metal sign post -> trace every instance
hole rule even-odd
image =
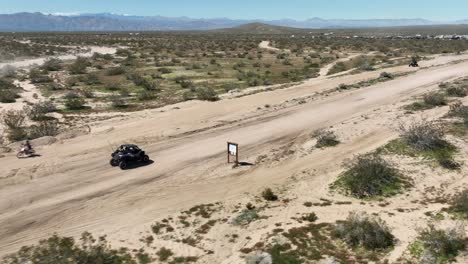
[[[235,163],[237,164],[239,161],[238,156],[239,152],[238,149],[239,145],[237,143],[227,142],[227,154],[228,164],[231,163],[230,157],[233,156],[235,157]]]

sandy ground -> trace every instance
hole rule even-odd
[[[57,58],[61,60],[70,60],[74,59],[79,56],[84,57],[91,57],[95,52],[105,54],[113,54],[115,53],[117,49],[112,47],[107,47],[92,46],[88,47],[84,47],[90,49],[90,51],[82,53],[74,54],[70,54],[58,56],[54,56],[54,58]],[[44,61],[48,59],[43,57],[44,58],[39,58],[23,60],[11,62],[0,63],[0,69],[8,65],[18,68],[30,67],[31,66],[36,65],[40,65],[44,63]]]
[[[304,212],[303,202],[327,198],[337,201],[352,200],[352,204],[313,208],[322,222],[329,222],[345,218],[350,211],[377,212],[387,221],[400,241],[396,248],[388,257],[392,262],[398,258],[415,235],[415,225],[426,219],[424,211],[440,209],[441,204],[417,205],[410,202],[424,197],[426,187],[444,185],[449,192],[467,184],[465,171],[441,178],[443,173],[420,168],[429,177],[421,178],[422,174],[414,174],[421,179],[409,196],[392,198],[388,207],[383,208],[372,202],[362,205],[357,201],[329,193],[328,186],[341,170],[341,163],[356,154],[373,150],[396,136],[395,127],[399,120],[410,121],[399,109],[403,102],[408,102],[412,97],[437,88],[437,84],[468,75],[468,55],[455,56],[443,56],[423,62],[420,70],[399,67],[384,69],[388,72],[415,71],[412,74],[372,86],[345,92],[330,92],[342,83],[347,84],[378,77],[381,71],[367,72],[356,75],[313,79],[292,87],[214,102],[187,102],[159,109],[148,110],[106,120],[90,120],[91,133],[50,145],[36,146],[41,157],[19,160],[11,154],[6,154],[0,161],[0,255],[17,250],[20,246],[33,243],[54,233],[77,236],[85,230],[97,234],[108,234],[112,243],[138,248],[142,243],[138,241],[155,221],[202,203],[222,202],[226,205],[221,217],[231,217],[231,207],[240,202],[255,201],[255,197],[267,186],[283,190],[280,195],[294,201],[286,207],[279,205],[269,209],[266,213],[272,215],[268,220],[240,229],[223,225],[214,228],[202,246],[216,253],[200,258],[200,263],[243,263],[238,249],[259,242],[274,226],[276,222],[289,222],[292,215]],[[146,166],[124,171],[108,166],[109,157],[112,147],[125,142],[137,143],[148,152],[154,163]],[[313,149],[310,134],[314,129],[332,127],[344,142],[338,147],[325,150]],[[263,155],[265,160],[255,166],[236,169],[226,163],[226,140],[240,143],[240,157],[242,161],[254,163]],[[203,251],[168,239],[158,239],[155,243],[172,248],[179,255],[203,255]],[[228,244],[222,237],[230,232],[239,234],[239,242]],[[441,116],[448,108],[437,108],[431,116]],[[384,214],[401,208],[409,209],[399,214]]]
[[[259,48],[260,48],[273,51],[279,51],[281,50],[270,45],[270,41],[263,41],[259,44]]]

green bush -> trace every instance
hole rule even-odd
[[[22,263],[39,264],[80,264],[101,263],[124,264],[133,264],[137,262],[128,251],[127,249],[113,250],[108,244],[105,237],[94,238],[90,233],[83,233],[79,244],[72,237],[61,237],[54,235],[47,239],[42,240],[36,245],[23,247],[16,253],[4,257],[2,263],[7,264],[18,264]]]
[[[235,225],[246,225],[255,220],[259,218],[258,214],[256,209],[244,209],[244,210],[232,220],[232,224]]]
[[[468,219],[468,189],[466,189],[457,195],[456,195],[451,204],[450,210],[455,213],[461,215],[464,219]]]
[[[85,58],[83,57],[79,57],[69,66],[69,70],[71,74],[85,74],[86,72],[87,67],[91,65],[89,61]]]
[[[356,213],[351,213],[346,220],[337,222],[332,233],[335,236],[343,240],[349,245],[353,247],[357,247],[361,246],[368,250],[380,250],[389,248],[393,246],[395,242],[395,239],[387,225],[379,218],[375,217],[371,217],[364,213],[360,215]]]
[[[171,250],[164,247],[163,247],[156,253],[158,256],[160,261],[167,261],[170,257],[174,255],[174,254]]]
[[[80,97],[75,98],[71,97],[70,97],[66,99],[65,103],[65,107],[70,110],[81,110],[85,108],[85,103],[86,103],[84,99]]]
[[[365,155],[359,155],[349,162],[345,164],[346,170],[339,178],[335,184],[349,194],[358,198],[364,198],[368,197],[393,195],[393,194],[397,193],[402,186],[402,181],[397,169],[378,155],[376,154],[367,154]]]
[[[107,69],[106,74],[106,75],[110,76],[121,75],[125,73],[125,68],[121,67],[114,67]]]
[[[200,88],[196,89],[196,95],[199,100],[210,101],[218,101],[219,99],[218,95],[214,89],[210,87],[208,88]]]
[[[274,194],[272,190],[270,189],[272,188],[266,188],[262,193],[262,197],[267,201],[276,201],[278,200],[278,196]]]
[[[62,69],[63,68],[61,60],[56,58],[51,58],[47,60],[46,60],[40,68],[44,71],[46,72],[51,71],[58,71]]]

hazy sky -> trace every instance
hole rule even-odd
[[[122,14],[141,15],[184,16],[199,18],[206,18],[223,17],[249,19],[255,18],[264,19],[280,19],[284,18],[305,19],[314,17],[329,18],[349,18],[353,19],[366,18],[423,18],[442,21],[468,19],[468,0],[126,0],[0,0],[0,13],[31,12],[56,13],[96,13],[105,12]]]

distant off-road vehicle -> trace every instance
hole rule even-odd
[[[123,171],[128,167],[129,163],[135,162],[146,163],[150,162],[149,156],[141,149],[137,145],[129,144],[122,145],[111,154],[112,159],[110,161],[110,165],[114,167],[119,166]]]
[[[412,60],[409,65],[409,67],[419,67],[419,66],[418,62],[416,58],[412,58]]]

